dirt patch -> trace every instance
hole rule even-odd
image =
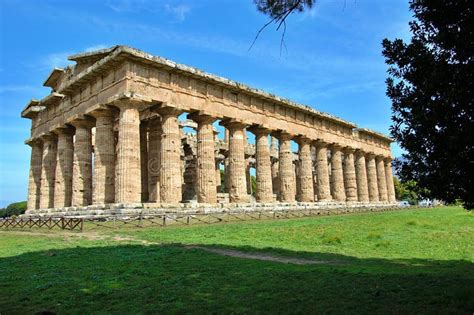
[[[194,246],[185,246],[186,248],[193,249],[198,249],[217,254],[225,256],[236,257],[240,258],[249,259],[268,261],[290,264],[305,265],[340,265],[340,263],[335,261],[329,261],[308,259],[287,257],[282,256],[278,256],[262,253],[253,253],[235,250],[227,249],[198,246],[192,245]]]

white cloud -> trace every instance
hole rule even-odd
[[[110,47],[112,45],[99,44],[97,45],[96,45],[85,48],[85,52],[89,52],[105,49]]]
[[[72,63],[66,58],[74,53],[70,51],[66,52],[64,52],[52,53],[44,57],[41,61],[40,67],[45,68],[52,69],[55,67],[64,67]]]
[[[183,22],[185,19],[187,14],[191,11],[191,7],[187,5],[182,4],[176,5],[165,4],[164,9],[169,13],[174,16],[175,19],[179,22]]]

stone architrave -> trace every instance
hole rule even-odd
[[[354,152],[355,150],[351,148],[346,148],[343,150],[344,156],[344,167],[343,171],[344,175],[344,184],[346,195],[346,200],[349,202],[354,202],[358,200],[357,187],[356,173],[355,169]]]
[[[180,130],[178,118],[182,111],[176,108],[170,107],[159,108],[158,113],[160,114],[162,123],[162,128],[160,154],[160,201],[164,203],[179,203],[182,199],[183,167],[182,169],[181,154],[181,143]]]
[[[149,189],[148,180],[148,149],[149,151],[148,144],[148,122],[143,120],[140,124],[140,151],[141,173],[141,202],[145,202],[149,201],[149,194],[148,187]]]
[[[396,202],[396,198],[395,193],[393,175],[391,162],[391,158],[387,158],[383,161],[385,162],[385,170],[387,189],[388,201],[392,203]]]
[[[357,188],[358,202],[370,202],[368,186],[367,171],[365,153],[359,150],[357,150],[355,154],[355,162],[356,176]]]
[[[377,178],[377,172],[375,159],[375,155],[371,153],[369,153],[366,157],[368,186],[369,194],[369,198],[371,202],[378,202],[379,200],[379,194]]]
[[[316,142],[315,141],[316,153],[317,190],[318,201],[331,201],[330,184],[329,173],[328,168],[327,147],[327,143],[320,141]]]
[[[206,115],[200,114],[196,112],[188,115],[188,118],[193,120],[198,124],[197,129],[197,156],[196,171],[197,179],[196,192],[199,203],[213,204],[217,203],[216,176],[215,153],[215,141],[213,125],[212,125],[216,118]]]
[[[55,176],[54,207],[59,208],[67,207],[71,206],[72,198],[72,185],[73,167],[74,145],[73,141],[74,131],[73,127],[64,126],[66,127],[56,128],[54,132],[57,136],[57,155]]]
[[[377,179],[379,195],[379,200],[382,202],[386,202],[388,201],[387,188],[386,179],[385,168],[384,157],[380,156],[377,156],[375,160],[376,162]]]
[[[271,165],[270,150],[268,140],[270,130],[260,127],[254,127],[249,130],[255,134],[256,140],[255,138],[256,150],[255,154],[256,160],[256,201],[264,203],[273,202],[272,172]]]
[[[108,108],[92,112],[91,114],[96,120],[94,151],[93,187],[92,196],[93,204],[105,204],[114,203],[115,199],[115,147],[114,122],[116,114],[114,109]]]
[[[161,126],[161,119],[158,115],[149,120],[148,125],[148,168],[149,202],[160,202],[160,170],[161,164],[160,160],[161,136],[162,131]]]
[[[72,192],[72,206],[87,206],[92,204],[92,132],[91,130],[94,125],[93,120],[86,118],[81,118],[73,121],[70,123],[76,128],[74,144],[73,169]]]
[[[54,197],[55,175],[56,166],[57,146],[57,137],[53,134],[42,136],[43,146],[42,163],[41,174],[40,197],[39,208],[41,209],[54,208]]]
[[[140,116],[138,107],[140,103],[125,99],[117,102],[113,104],[120,110],[118,128],[117,156],[115,190],[115,203],[141,203],[141,175],[140,146]]]
[[[331,145],[331,191],[333,199],[340,202],[346,201],[346,196],[345,192],[343,171],[342,162],[342,151],[340,146],[336,145]]]
[[[235,121],[221,122],[221,124],[229,130],[229,150],[227,160],[228,158],[228,171],[226,168],[229,184],[229,201],[235,203],[244,203],[248,201],[246,182],[245,148],[245,136],[244,132],[245,124]]]
[[[42,167],[43,145],[42,141],[38,139],[32,141],[28,141],[27,144],[31,146],[31,151],[30,166],[28,188],[28,193],[27,210],[34,210],[40,208],[40,203],[41,179]]]
[[[292,136],[287,133],[278,133],[279,143],[279,180],[280,187],[279,192],[280,202],[294,202],[296,195],[296,190],[294,178],[293,154],[291,150],[291,142]]]
[[[303,137],[298,139],[299,149],[299,157],[300,163],[299,168],[299,175],[297,178],[299,181],[299,186],[298,184],[299,192],[297,196],[299,202],[314,202],[314,194],[313,171],[313,163],[311,155],[311,140]]]

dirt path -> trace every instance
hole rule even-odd
[[[223,248],[197,245],[180,245],[186,249],[197,249],[223,256],[274,262],[287,264],[306,265],[339,265],[342,263],[335,261],[330,261],[281,256],[277,256],[272,254],[257,252],[249,252]],[[78,233],[62,231],[53,233],[28,231],[10,231],[6,232],[0,231],[0,238],[3,233],[18,235],[23,235],[47,237],[61,237],[67,240],[79,239],[96,240],[111,241],[121,243],[139,243],[145,245],[163,245],[163,243],[155,242],[151,242],[146,240],[138,239],[132,237],[116,236],[105,235],[95,232],[88,232]]]

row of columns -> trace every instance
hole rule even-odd
[[[126,101],[114,104],[115,108],[100,109],[89,114],[95,119],[83,118],[70,122],[71,126],[57,128],[54,132],[29,143],[32,147],[29,186],[28,209],[76,206],[86,206],[92,204],[151,202],[180,203],[182,196],[181,141],[178,117],[183,111],[169,107],[156,109],[159,116],[153,117],[146,122],[141,122],[137,104]],[[280,201],[285,202],[301,201],[306,202],[335,200],[340,201],[395,201],[390,161],[363,152],[324,143],[282,132],[276,134],[279,140],[278,161],[272,163],[270,150],[276,150],[276,143],[268,144],[271,131],[259,126],[251,126],[248,130],[256,135],[256,202],[272,202],[276,191]],[[217,203],[217,189],[220,173],[215,164],[215,137],[212,124],[217,119],[197,112],[188,115],[197,125],[196,191],[198,202],[213,204]],[[247,125],[236,121],[225,120],[220,123],[227,129],[228,155],[226,162],[226,184],[231,202],[248,202],[245,151]],[[293,139],[299,143],[299,160],[298,177],[295,178],[291,145]],[[115,141],[114,123],[118,108],[118,140]],[[94,156],[92,152],[92,136],[91,129],[96,126]],[[328,166],[328,147],[331,151],[331,178]],[[311,149],[313,145],[316,150],[316,160],[313,164]],[[318,179],[314,186],[314,178]]]

